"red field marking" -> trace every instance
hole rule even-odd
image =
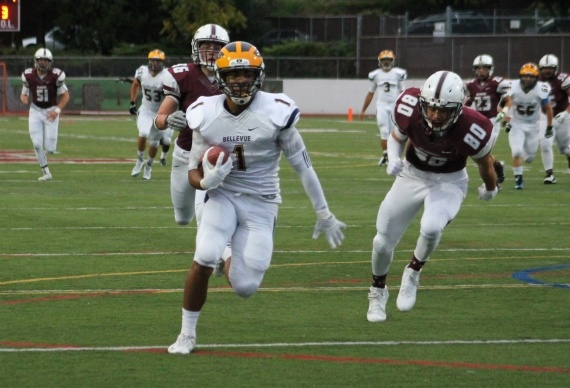
[[[341,357],[332,356],[285,354],[275,354],[251,352],[241,352],[221,351],[199,350],[191,353],[196,356],[236,357],[245,358],[280,359],[307,361],[321,361],[341,363],[375,364],[411,366],[444,367],[462,369],[497,370],[510,371],[519,371],[543,373],[553,373],[570,374],[570,369],[558,367],[542,367],[523,365],[489,364],[439,361],[417,360],[381,359],[371,358]]]
[[[33,298],[23,299],[4,301],[0,301],[0,306],[5,305],[12,305],[43,302],[54,301],[68,300],[84,298],[90,298],[110,296],[142,294],[160,293],[160,290],[141,290],[137,291],[115,291],[96,293],[81,293],[67,294],[47,297]]]

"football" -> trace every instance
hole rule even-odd
[[[214,146],[209,148],[206,152],[208,153],[208,160],[212,165],[216,165],[218,158],[220,153],[224,152],[223,164],[227,161],[229,157],[229,153],[219,146]]]

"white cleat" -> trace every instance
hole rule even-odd
[[[556,184],[557,182],[557,181],[553,174],[549,175],[544,178],[544,184]]]
[[[144,167],[143,179],[146,180],[150,180],[151,178],[151,176],[152,166],[149,166],[145,164]]]
[[[52,179],[52,177],[51,173],[47,173],[42,176],[38,178],[38,181],[47,181]]]
[[[403,273],[399,292],[396,303],[399,310],[404,312],[410,310],[414,307],[416,300],[416,295],[419,284],[420,271],[416,271],[411,268],[406,267]]]
[[[176,342],[168,347],[168,353],[173,354],[190,354],[195,346],[196,341],[194,337],[181,333],[177,338]]]
[[[132,178],[133,177],[137,177],[140,173],[141,169],[142,170],[144,163],[143,161],[137,160],[137,161],[131,173]]]
[[[369,303],[369,308],[367,314],[367,320],[370,322],[381,322],[386,320],[386,306],[389,295],[388,289],[387,287],[383,289],[374,287],[370,287],[370,291],[368,295]]]

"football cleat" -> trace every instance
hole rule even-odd
[[[419,284],[420,271],[416,271],[411,268],[406,267],[403,273],[399,292],[396,303],[399,310],[404,312],[412,309],[415,304],[416,300],[416,295]]]
[[[166,166],[166,160],[165,158],[161,158],[160,161],[161,166]]]
[[[187,354],[191,353],[194,347],[195,347],[196,341],[195,337],[181,333],[177,338],[176,342],[168,347],[168,353],[173,354]]]
[[[50,173],[46,173],[37,179],[39,180],[37,181],[47,181],[52,179],[52,175]]]
[[[131,173],[132,178],[133,177],[137,177],[140,173],[141,169],[142,170],[144,163],[142,160],[137,160],[137,161]]]
[[[522,190],[524,186],[523,177],[522,175],[519,175],[515,176],[515,189],[520,190]]]
[[[557,183],[556,179],[552,173],[544,178],[544,184],[555,184]]]
[[[145,164],[144,167],[143,179],[146,180],[150,180],[151,178],[151,176],[152,166],[150,166],[147,164]]]
[[[370,291],[368,295],[369,303],[369,308],[367,314],[367,320],[370,322],[381,322],[386,320],[386,306],[389,295],[388,289],[387,287],[383,289],[382,288],[370,287]]]

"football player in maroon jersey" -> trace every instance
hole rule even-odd
[[[489,119],[493,123],[494,127],[493,132],[496,140],[500,133],[502,116],[498,114],[497,108],[502,97],[509,88],[509,81],[498,76],[493,76],[494,65],[492,57],[487,54],[481,54],[474,59],[472,68],[476,76],[473,80],[467,83],[468,98],[465,105],[471,107]],[[504,166],[502,162],[495,160],[494,166],[498,179],[499,184],[502,184],[505,178],[504,171]]]
[[[215,79],[214,64],[219,52],[229,41],[229,35],[225,29],[215,24],[206,24],[197,30],[192,40],[192,54],[193,62],[178,64],[170,67],[163,83],[163,89],[165,97],[158,110],[154,121],[157,128],[164,130],[168,126],[180,132],[176,140],[173,155],[170,185],[171,197],[174,208],[175,222],[181,225],[188,225],[193,218],[195,213],[195,202],[196,190],[190,186],[188,179],[188,155],[192,145],[192,132],[187,126],[185,114],[186,109],[201,96],[209,96],[221,94]]]
[[[487,201],[493,199],[498,191],[497,178],[493,165],[492,147],[494,143],[492,122],[473,109],[464,106],[465,90],[463,81],[457,74],[447,71],[438,71],[428,78],[421,88],[409,88],[400,95],[394,106],[393,115],[396,127],[388,140],[388,160],[387,173],[396,177],[391,189],[380,206],[376,223],[377,233],[373,240],[372,261],[372,284],[370,288],[367,318],[372,323],[386,320],[386,303],[388,299],[388,290],[386,286],[386,277],[393,259],[394,249],[415,216],[423,208],[419,237],[410,263],[405,267],[396,305],[400,311],[410,311],[415,303],[421,269],[437,247],[444,229],[457,216],[468,189],[467,160],[469,156],[476,164],[484,184],[478,188],[479,198]],[[406,144],[405,159],[400,159]]]
[[[569,101],[570,97],[570,74],[558,71],[558,58],[552,54],[547,54],[542,57],[539,62],[539,69],[540,73],[539,80],[549,83],[551,87],[550,96],[550,102],[553,109],[553,113],[555,117],[553,121],[556,142],[561,153],[567,156],[569,172],[570,172],[570,105]]]
[[[21,102],[26,105],[30,104],[29,119],[29,132],[33,145],[35,153],[42,171],[42,176],[37,179],[40,181],[47,181],[53,179],[48,164],[46,153],[53,154],[56,150],[58,137],[59,115],[68,103],[70,96],[65,81],[65,73],[60,69],[52,67],[53,59],[52,53],[47,48],[41,48],[34,53],[34,67],[25,69],[21,77],[23,86],[20,98]]]

